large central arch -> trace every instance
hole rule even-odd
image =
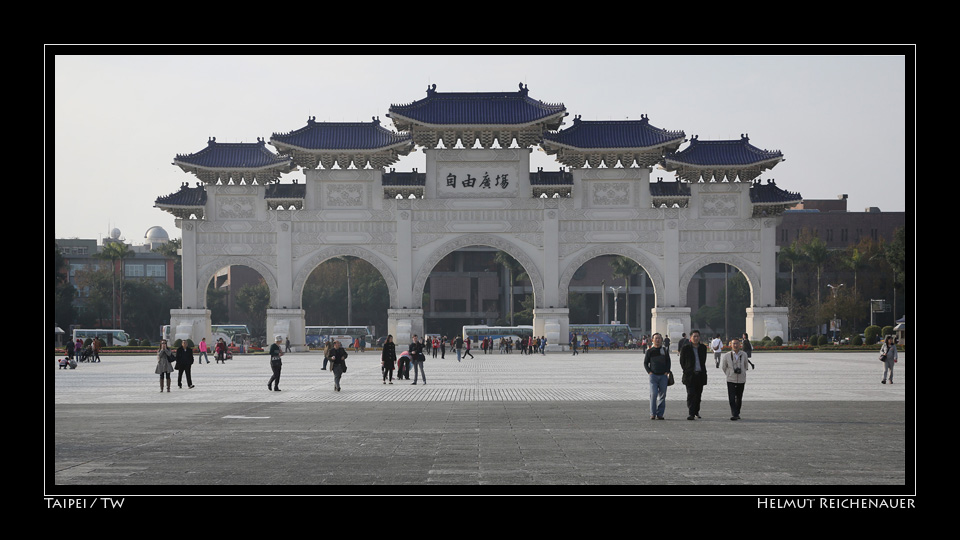
[[[492,234],[466,234],[450,240],[439,241],[437,246],[429,249],[429,254],[420,265],[413,283],[413,297],[418,298],[422,297],[426,282],[434,267],[447,255],[459,249],[477,245],[491,247],[502,251],[510,255],[521,264],[529,277],[533,288],[536,307],[542,307],[543,291],[543,279],[539,265],[529,256],[521,245]],[[530,246],[525,247],[529,249],[534,249]],[[426,246],[419,249],[427,249]]]

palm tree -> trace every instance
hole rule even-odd
[[[780,262],[790,265],[790,297],[794,298],[794,275],[796,266],[804,261],[805,257],[802,247],[798,243],[796,240],[788,246],[780,248],[779,257]]]
[[[133,257],[137,254],[129,248],[131,247],[120,241],[115,241],[105,244],[100,252],[94,255],[94,257],[105,260],[110,260],[113,271],[113,294],[114,298],[112,302],[113,316],[113,326],[117,328],[116,303],[116,261],[120,261],[121,278],[120,291],[120,326],[122,326],[122,307],[124,266],[124,260],[129,257]]]
[[[614,278],[623,278],[625,281],[625,322],[630,327],[629,292],[629,286],[632,275],[636,274],[640,270],[640,266],[631,258],[624,256],[617,256],[611,261],[610,265],[612,270],[612,274]],[[620,319],[615,312],[614,319]]]

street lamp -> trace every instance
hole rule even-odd
[[[837,339],[838,323],[836,311],[836,301],[837,293],[840,287],[845,286],[842,283],[836,286],[827,283],[827,287],[831,289],[834,300],[835,311],[833,324],[834,326],[834,340],[836,343]]]
[[[616,319],[618,312],[617,308],[618,292],[623,289],[623,286],[610,286],[610,290],[614,293],[614,319]],[[619,320],[613,320],[610,324],[619,324]]]

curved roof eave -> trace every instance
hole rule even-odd
[[[308,148],[279,141],[275,141],[271,140],[270,143],[279,149],[290,150],[294,150],[312,154],[333,153],[345,153],[352,154],[361,153],[361,154],[385,151],[397,148],[410,147],[407,153],[412,150],[414,144],[412,140],[405,140],[393,144],[375,148],[353,149],[322,149]]]
[[[435,129],[448,129],[452,126],[470,126],[476,129],[488,129],[493,131],[507,129],[515,129],[533,126],[540,124],[548,123],[552,120],[562,120],[567,114],[564,110],[554,113],[529,122],[512,124],[472,124],[468,123],[458,124],[438,124],[426,123],[392,111],[388,116],[396,124],[399,120],[404,123],[412,124],[417,126]]]

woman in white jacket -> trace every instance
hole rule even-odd
[[[720,367],[726,376],[727,380],[728,397],[732,415],[730,420],[739,420],[742,402],[742,397],[745,385],[747,367],[752,365],[748,360],[745,352],[741,350],[741,345],[739,340],[735,338],[730,341],[731,351],[723,354],[721,360]]]
[[[888,335],[885,339],[880,351],[880,358],[884,365],[884,370],[882,384],[886,384],[888,379],[888,372],[889,374],[889,383],[893,385],[893,372],[894,364],[898,361],[897,349],[893,335]]]

